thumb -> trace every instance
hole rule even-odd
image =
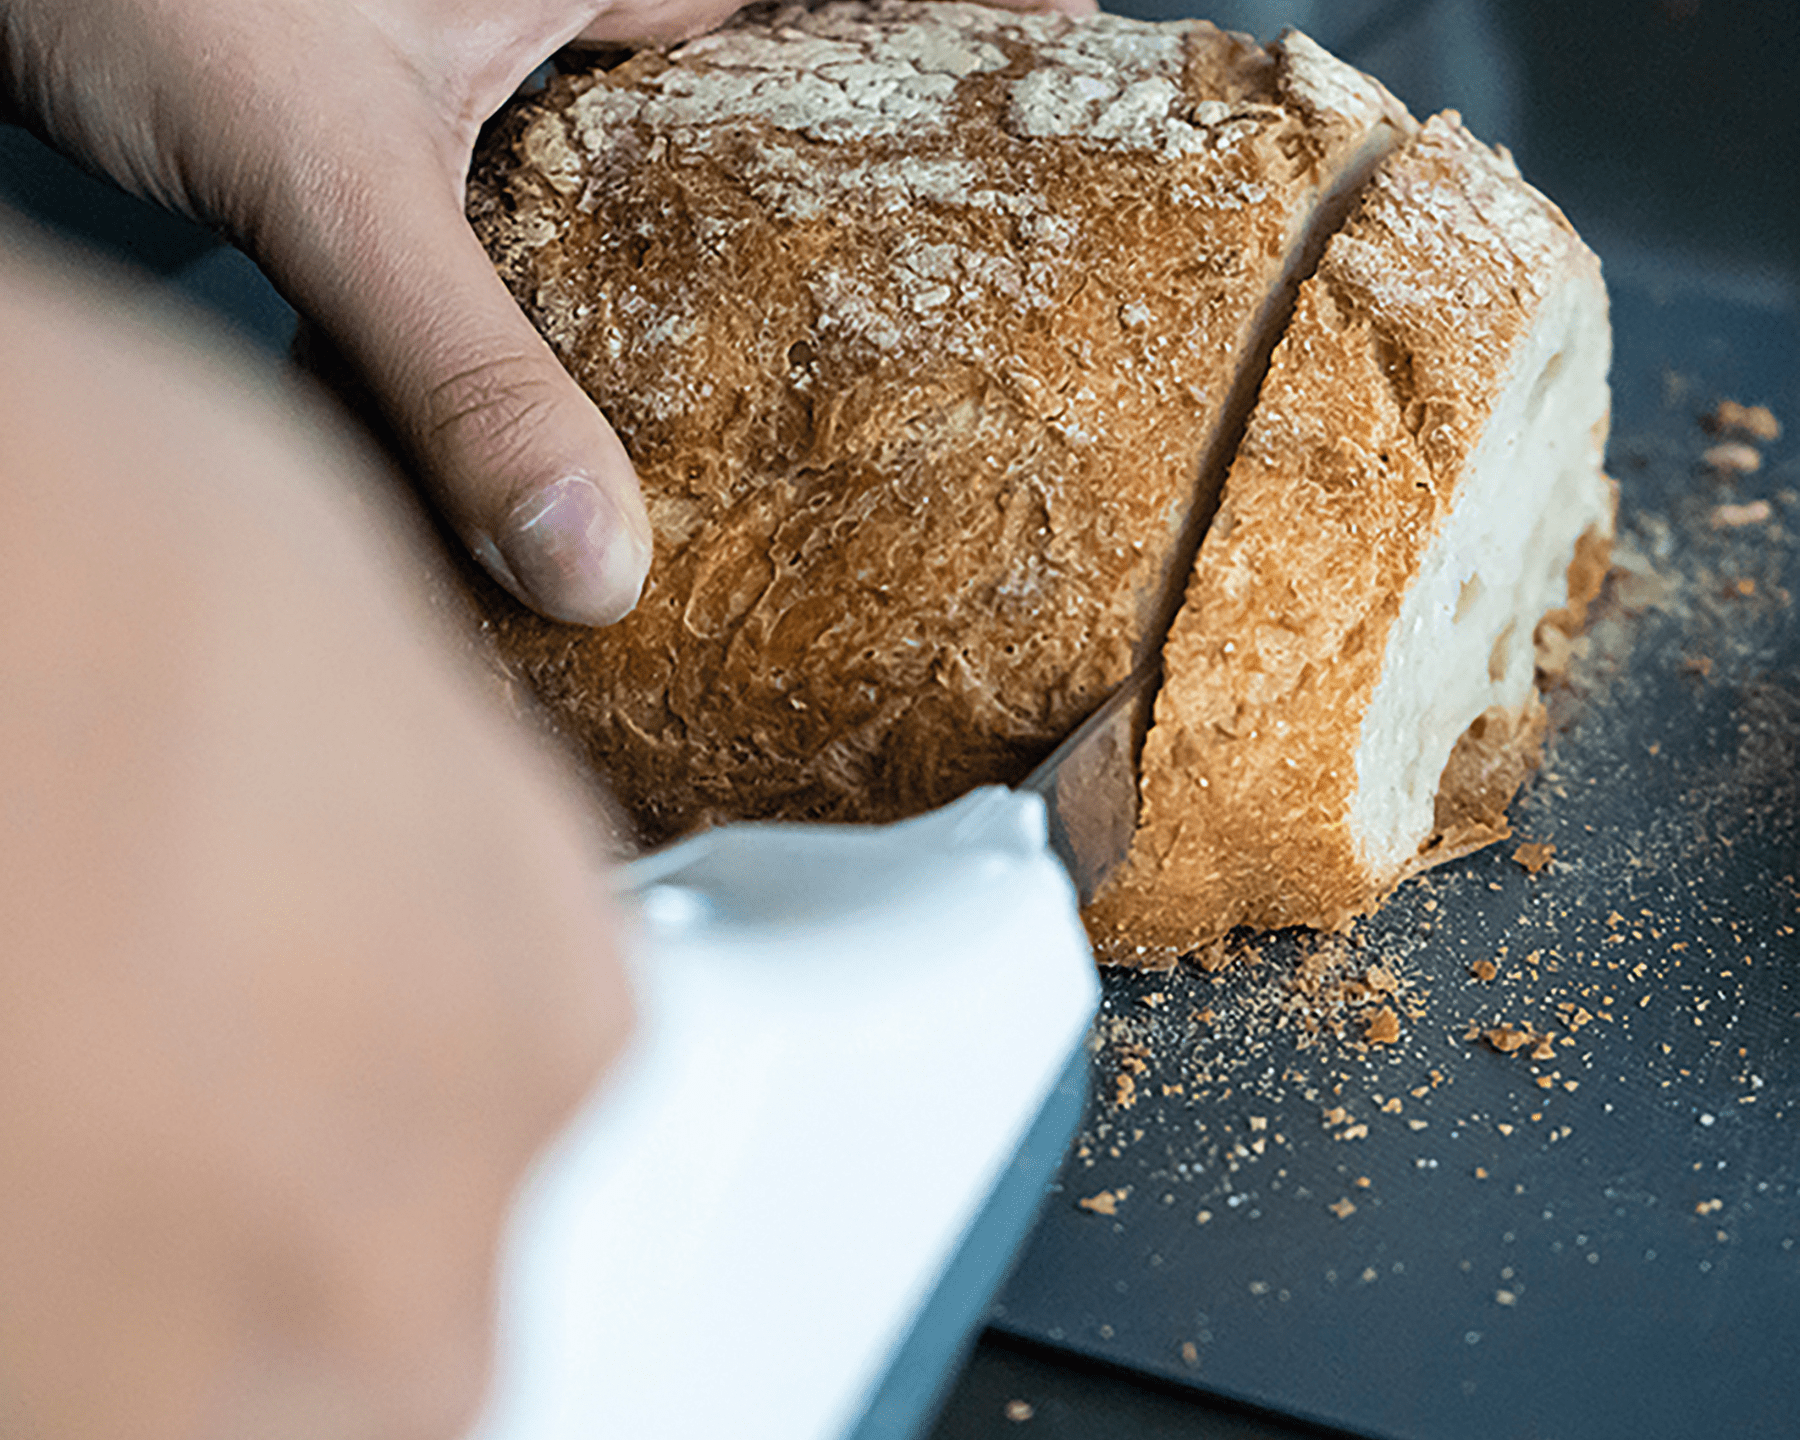
[[[637,602],[651,559],[651,532],[630,460],[610,426],[523,315],[465,220],[458,191],[424,168],[407,175],[362,181],[341,175],[327,188],[336,201],[312,206],[270,266],[301,307],[319,321],[370,386],[387,419],[412,452],[430,497],[485,568],[520,601],[553,618],[600,626],[621,619]]]

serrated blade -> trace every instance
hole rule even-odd
[[[1084,907],[1128,854],[1137,823],[1139,805],[1138,760],[1150,723],[1161,676],[1159,659],[1139,668],[1115,693],[1020,784],[1019,789],[1034,792],[1044,800],[1048,812],[1050,845],[1071,874]]]

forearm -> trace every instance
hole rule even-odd
[[[0,629],[0,1042],[0,1408],[6,1429],[63,1440],[237,1434],[454,1434],[479,1396],[496,1237],[516,1177],[621,1041],[630,1013],[591,849],[554,769],[458,669],[404,576],[409,556],[389,535],[360,532],[334,494],[365,477],[350,449],[274,395],[132,317],[130,302],[89,277],[56,277],[0,247],[0,571],[8,582]]]

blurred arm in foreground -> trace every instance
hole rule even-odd
[[[101,319],[92,296],[0,249],[0,916],[0,1429],[50,1437],[449,1435],[471,1415],[486,1370],[496,1235],[521,1172],[622,1043],[631,1013],[594,848],[552,762],[489,704],[399,577],[417,559],[356,521],[345,484],[365,463],[308,418],[136,320]]]

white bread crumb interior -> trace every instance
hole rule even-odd
[[[1601,467],[1609,414],[1607,301],[1597,262],[1553,205],[1523,182],[1508,156],[1480,144],[1449,114],[1435,117],[1384,164],[1305,286],[1273,360],[1164,653],[1165,679],[1142,759],[1140,828],[1126,865],[1089,908],[1090,931],[1108,959],[1154,964],[1212,942],[1234,926],[1342,928],[1377,905],[1405,877],[1507,835],[1504,807],[1536,759],[1543,731],[1533,644],[1542,626],[1575,627],[1604,570],[1615,494]]]
[[[470,217],[515,295],[632,450],[656,533],[657,558],[637,612],[598,632],[542,620],[472,575],[497,652],[613,787],[646,840],[738,818],[886,820],[941,804],[980,781],[1016,781],[1144,659],[1177,606],[1141,770],[1141,825],[1130,860],[1086,917],[1103,959],[1153,961],[1207,944],[1235,925],[1344,927],[1411,874],[1507,834],[1504,810],[1542,741],[1534,655],[1545,626],[1571,632],[1604,571],[1614,492],[1602,470],[1610,341],[1599,265],[1558,211],[1448,113],[1419,126],[1383,88],[1293,31],[1268,48],[1206,26],[1016,14],[958,3],[837,0],[758,11],[704,39],[554,82],[495,126],[470,178]]]

